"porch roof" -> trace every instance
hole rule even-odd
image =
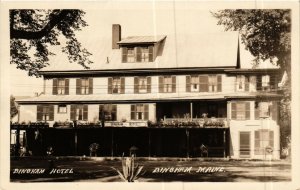
[[[204,100],[217,100],[250,98],[250,99],[266,97],[267,98],[278,98],[282,96],[275,93],[202,93],[200,97],[198,93],[169,93],[171,94],[165,93],[158,93],[156,94],[113,94],[91,95],[42,95],[38,97],[34,97],[26,99],[16,101],[20,104],[24,104],[47,103],[99,103],[104,102],[102,103],[108,102],[112,103],[114,102],[118,103],[137,102],[150,102],[173,101],[181,101]]]

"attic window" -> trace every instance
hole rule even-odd
[[[146,45],[142,46],[134,46],[122,47],[122,62],[124,63],[141,62],[153,62],[154,58],[153,53],[153,45]]]

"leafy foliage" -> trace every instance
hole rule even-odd
[[[253,61],[255,67],[258,64],[260,60],[270,59],[272,63],[275,63],[274,59],[277,58],[276,64],[289,72],[290,71],[291,37],[291,11],[286,9],[241,9],[231,10],[227,9],[225,10],[221,10],[211,14],[218,19],[218,25],[224,25],[226,30],[233,30],[241,32],[241,38],[242,42],[255,58],[254,63]]]
[[[66,9],[68,10],[61,9],[49,10],[15,9],[10,11],[10,53],[11,57],[10,62],[12,64],[16,64],[18,69],[20,69],[28,71],[29,76],[39,76],[38,71],[43,68],[49,65],[49,56],[54,55],[49,49],[50,46],[54,46],[61,45],[62,37],[64,37],[66,42],[62,47],[62,52],[66,53],[70,62],[76,62],[85,68],[89,68],[88,64],[93,63],[89,59],[90,54],[87,49],[82,47],[80,42],[77,39],[75,33],[81,30],[82,27],[86,27],[87,23],[83,19],[85,12],[78,10]]]
[[[15,97],[11,95],[10,98],[10,118],[12,118],[19,113],[18,112],[18,111],[15,100]]]

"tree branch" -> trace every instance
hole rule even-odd
[[[32,39],[39,39],[43,37],[49,33],[52,29],[66,17],[69,12],[69,10],[62,10],[60,13],[54,16],[53,17],[46,25],[44,28],[39,31],[30,31],[20,30],[14,29],[13,25],[14,21],[14,15],[12,12],[10,16],[11,18],[10,23],[11,21],[10,28],[10,38],[13,39],[25,39],[29,40]]]

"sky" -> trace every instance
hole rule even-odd
[[[217,25],[217,20],[212,16],[210,11],[217,11],[215,10],[204,7],[196,2],[163,2],[155,3],[151,2],[143,3],[138,2],[133,3],[127,2],[110,2],[106,3],[95,4],[95,6],[83,7],[86,14],[84,18],[89,25],[76,34],[78,39],[82,44],[82,46],[87,48],[92,54],[91,59],[96,65],[99,61],[98,57],[100,52],[100,45],[95,43],[95,39],[111,35],[111,24],[121,24],[122,28],[122,37],[128,36],[145,35],[157,35],[170,30],[170,26],[172,26],[171,30],[175,30],[177,35],[201,34],[223,32],[225,27]],[[15,96],[33,96],[35,92],[43,92],[43,82],[42,78],[29,77],[26,71],[16,69],[14,65],[10,65],[10,88],[11,94]],[[64,62],[68,62],[67,56],[60,52],[60,47],[56,47],[51,49],[57,56],[50,57],[50,64],[58,64]],[[254,58],[241,46],[241,56],[243,60],[249,60],[244,67],[251,67],[251,60]]]

